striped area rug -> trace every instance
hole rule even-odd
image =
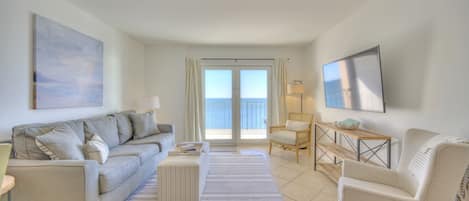
[[[251,154],[247,155],[236,153],[212,153],[210,156],[209,173],[207,177],[205,188],[201,198],[202,201],[283,201],[282,196],[277,187],[270,172],[267,160],[263,154]],[[127,201],[153,201],[157,200],[157,187],[156,176],[154,176],[135,192]]]

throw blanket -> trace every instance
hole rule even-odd
[[[467,201],[469,200],[469,196],[467,195],[469,192],[469,166],[468,166],[465,172],[465,174],[461,182],[459,191],[456,197],[455,201]]]

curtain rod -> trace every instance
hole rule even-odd
[[[201,60],[272,60],[273,62],[274,58],[201,58]]]

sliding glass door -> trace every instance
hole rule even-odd
[[[269,78],[270,72],[270,67],[253,67],[239,66],[237,67],[206,67],[204,71],[205,116],[205,123],[204,136],[205,140],[214,142],[234,144],[242,142],[250,142],[267,140],[267,126],[269,123],[270,87],[270,82]]]
[[[256,69],[252,70],[244,69],[240,71],[240,121],[241,125],[240,136],[241,140],[248,139],[266,139],[267,135],[268,111],[268,71],[265,69]]]
[[[230,69],[206,69],[204,74],[205,80],[205,140],[220,140],[229,141],[233,140],[233,89],[233,71]]]

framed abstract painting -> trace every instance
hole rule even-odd
[[[103,105],[103,42],[100,41],[39,15],[34,15],[34,48],[33,105],[33,109],[46,109],[80,107],[98,107]]]

